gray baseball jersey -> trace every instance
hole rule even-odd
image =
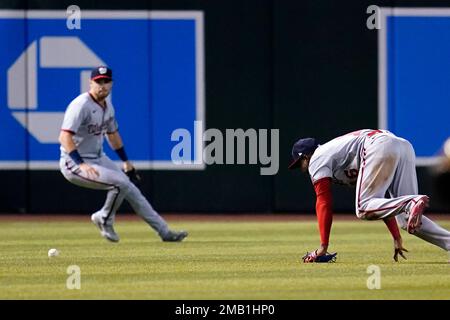
[[[78,151],[82,158],[97,158],[103,156],[103,143],[105,133],[112,133],[118,130],[118,126],[115,117],[114,106],[110,103],[104,108],[98,104],[92,96],[87,92],[80,95],[71,102],[66,110],[61,130],[73,133],[73,139]],[[66,152],[61,145],[61,152],[63,156]]]
[[[317,148],[310,161],[309,169],[309,173],[313,183],[323,178],[328,177],[332,178],[333,182],[335,183],[347,185],[355,185],[357,180],[360,163],[360,154],[367,136],[376,131],[369,129],[363,129],[365,130],[356,131],[336,138]]]

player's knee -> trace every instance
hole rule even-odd
[[[365,220],[375,220],[379,219],[378,216],[372,213],[365,213],[361,215],[360,219]]]
[[[123,192],[127,195],[129,194],[133,194],[140,193],[140,190],[132,183],[128,177],[125,177],[122,182],[121,184],[121,188]]]
[[[130,188],[130,183],[131,183],[127,177],[123,178],[116,178],[113,184],[115,188],[118,192],[128,192]]]
[[[132,184],[129,179],[122,179],[119,184],[120,186],[123,190],[127,190],[130,189],[131,184]]]
[[[360,219],[364,220],[363,215],[357,208],[356,211],[357,212],[355,212],[358,219]]]
[[[365,211],[360,209],[356,209],[356,214],[359,219],[364,220],[376,220],[378,218],[377,215],[369,211]]]
[[[365,212],[358,208],[356,208],[356,216],[359,218],[357,219],[366,220],[365,216]]]

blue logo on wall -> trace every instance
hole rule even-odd
[[[82,28],[69,30],[66,25],[67,14],[62,11],[9,11],[0,11],[0,41],[6,45],[0,53],[0,98],[2,102],[0,110],[0,129],[3,137],[1,141],[0,168],[58,169],[59,149],[58,137],[65,109],[72,99],[89,89],[89,78],[91,67],[108,64],[114,71],[114,87],[110,99],[115,107],[120,131],[130,156],[138,168],[173,169],[202,169],[201,159],[197,159],[202,147],[202,135],[195,132],[194,121],[204,121],[204,82],[203,13],[196,11],[82,11]],[[171,160],[171,151],[175,143],[171,139],[171,133],[178,128],[187,128],[196,139],[192,142],[193,153],[191,165],[173,164]],[[115,160],[116,155],[105,146],[105,151]]]

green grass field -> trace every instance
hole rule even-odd
[[[189,230],[190,236],[182,243],[163,243],[141,220],[125,221],[118,219],[115,229],[121,237],[121,243],[113,244],[103,239],[87,217],[83,222],[19,222],[1,221],[0,226],[0,299],[188,299],[221,299],[395,299],[450,299],[450,271],[449,257],[446,252],[402,231],[405,247],[409,249],[408,260],[397,263],[392,261],[392,242],[385,226],[382,222],[336,221],[333,226],[331,251],[338,251],[338,261],[333,264],[304,264],[299,261],[306,250],[316,249],[318,238],[315,222],[294,221],[290,222],[172,222],[171,227]],[[66,288],[67,268],[71,265],[78,265],[81,271],[81,290],[70,290]],[[381,289],[369,290],[366,285],[369,275],[366,268],[371,265],[379,266],[381,273]],[[47,258],[47,251],[51,248],[58,248],[60,257]],[[441,221],[442,226],[450,229],[450,221]]]

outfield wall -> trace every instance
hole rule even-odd
[[[111,26],[81,19],[81,30],[75,30],[73,35],[82,37],[104,62],[109,62],[116,73],[113,99],[130,158],[138,160],[142,168],[143,190],[157,210],[164,212],[313,212],[315,199],[309,179],[299,173],[287,171],[292,143],[299,137],[313,136],[324,142],[338,135],[361,128],[377,128],[380,122],[379,84],[379,31],[366,28],[367,6],[374,4],[383,7],[406,6],[401,1],[356,1],[352,3],[331,1],[222,0],[206,1],[130,1],[124,3],[93,1],[76,1],[82,10],[92,10],[124,12],[141,20],[135,25],[128,26],[130,39],[136,35],[144,40],[130,44]],[[104,193],[79,188],[66,182],[55,166],[59,156],[56,143],[42,143],[23,129],[13,114],[22,110],[6,99],[7,70],[15,59],[13,46],[27,48],[33,36],[69,36],[51,22],[37,31],[30,22],[15,38],[3,29],[11,37],[5,46],[0,93],[2,97],[0,127],[4,135],[0,163],[7,164],[1,171],[0,212],[65,213],[88,213],[103,205]],[[225,133],[225,129],[279,129],[279,170],[277,175],[260,175],[260,164],[210,165],[177,170],[170,166],[171,129],[186,126],[194,136],[193,120],[203,120],[206,129],[216,128]],[[48,104],[48,112],[62,111],[78,90],[78,79],[68,74],[63,75],[74,80],[55,81],[51,70],[43,71],[38,86],[38,104]],[[34,0],[3,3],[1,10],[65,10],[71,3]],[[181,30],[176,17],[173,27],[163,29],[172,18],[164,18],[161,31],[156,24],[139,31],[142,23],[149,23],[145,15],[162,19],[156,12],[188,12],[193,22]],[[335,209],[339,212],[353,211],[354,190],[336,186],[334,190]],[[419,189],[433,198],[433,182],[428,167],[418,167]],[[409,1],[407,6],[449,7],[450,1]],[[413,132],[434,132],[432,121],[428,120],[415,125]],[[106,42],[83,36],[90,32],[123,40]],[[186,55],[176,56],[176,50],[194,50],[185,64],[175,67]],[[430,109],[428,105],[410,112],[420,119]],[[183,49],[171,45],[170,36],[185,41]],[[447,210],[441,202],[433,201],[431,211]],[[440,127],[440,136],[450,132],[449,127]],[[442,142],[432,136],[431,140],[436,149]],[[168,45],[160,55],[158,49],[163,45]],[[426,144],[418,137],[418,148]],[[394,114],[401,118],[405,108]],[[26,119],[30,119],[31,111],[25,110]],[[126,203],[121,210],[131,211]],[[395,122],[401,132],[403,124]],[[402,99],[394,103],[401,107]],[[437,119],[444,118],[433,111]],[[164,66],[165,58],[172,59]],[[167,94],[159,99],[160,92]]]

